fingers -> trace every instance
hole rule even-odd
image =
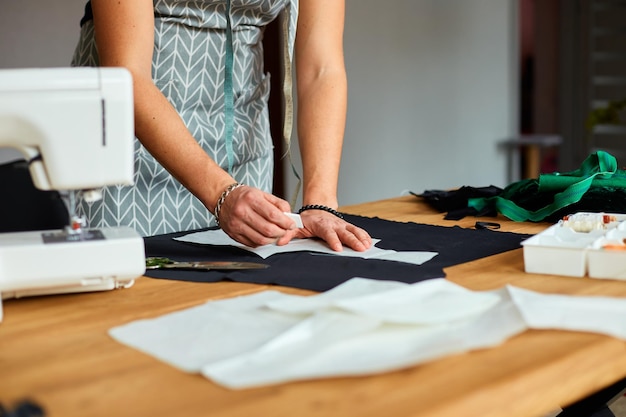
[[[232,238],[246,245],[254,247],[275,242],[296,227],[295,222],[283,213],[290,210],[289,204],[285,201],[272,195],[251,187],[239,187],[230,194],[223,204],[220,213],[220,224],[223,230]]]
[[[364,230],[346,222],[346,225],[338,229],[330,230],[326,233],[324,239],[334,251],[341,251],[344,246],[356,251],[361,252],[365,251],[371,247],[371,237]]]
[[[287,244],[297,235],[298,231],[298,229],[292,229],[286,233],[274,243],[278,246],[283,246]]]
[[[271,194],[265,194],[265,198],[282,212],[290,212],[291,208],[288,202],[283,199],[282,199]]]
[[[359,252],[365,251],[371,247],[372,243],[370,235],[364,230],[337,217],[332,214],[320,211],[320,212],[307,211],[301,214],[305,227],[298,232],[297,236],[302,237],[318,237],[324,240],[333,251],[342,251],[344,246]]]
[[[359,251],[365,251],[369,249],[372,245],[372,240],[369,234],[364,230],[358,227],[351,224],[348,224],[341,235],[340,238],[344,245],[349,247],[354,250]]]

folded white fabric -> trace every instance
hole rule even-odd
[[[528,328],[546,328],[596,332],[626,339],[626,326],[620,318],[626,314],[626,299],[603,297],[586,297],[542,294],[509,286],[495,291],[477,292],[468,290],[442,278],[414,284],[354,278],[331,290],[314,296],[295,296],[272,291],[212,302],[152,319],[135,321],[112,329],[110,335],[120,342],[145,352],[187,372],[198,372],[226,387],[237,389],[303,379],[378,373],[422,363],[443,356],[496,345]]]

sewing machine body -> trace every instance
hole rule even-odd
[[[29,170],[35,186],[41,190],[76,191],[86,192],[93,200],[99,197],[98,189],[108,185],[132,185],[134,168],[133,161],[134,130],[132,80],[128,71],[118,68],[51,68],[35,69],[0,70],[0,146],[12,147],[21,152],[29,163]],[[145,254],[143,240],[134,230],[127,227],[91,229],[69,219],[65,230],[54,230],[0,233],[0,289],[1,299],[25,296],[105,290],[131,286],[134,280],[145,272]]]

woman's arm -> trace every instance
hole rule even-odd
[[[149,152],[208,207],[215,203],[221,192],[234,180],[208,157],[188,131],[179,115],[152,81],[151,70],[154,41],[154,16],[152,0],[113,1],[109,0],[92,0],[97,45],[101,66],[118,66],[125,67],[132,73],[134,88],[135,114],[135,125],[136,135]]]
[[[119,66],[127,68],[132,74],[134,86],[135,122],[136,135],[143,145],[159,162],[209,209],[213,210],[222,192],[235,180],[208,156],[193,137],[177,112],[153,82],[151,74],[154,39],[154,13],[152,0],[92,0],[95,30],[100,62],[101,66]],[[253,246],[269,243],[284,235],[293,225],[292,221],[281,213],[290,209],[288,203],[271,195],[249,187],[242,187],[233,191],[222,207],[220,222],[223,229],[238,241]]]
[[[323,205],[336,209],[338,204],[337,195],[337,185],[346,118],[347,96],[347,83],[343,50],[343,36],[345,5],[345,0],[300,0],[300,9],[296,39],[296,69],[298,100],[298,134],[303,166],[303,205]],[[341,250],[342,243],[356,250],[366,250],[371,244],[371,239],[365,231],[340,219],[329,213],[317,210],[312,210],[301,213],[306,227],[305,234],[321,237],[335,250]]]
[[[345,125],[347,98],[347,82],[343,54],[344,0],[301,0],[295,52],[297,75],[298,109],[298,134],[303,166],[303,204],[321,204],[336,208],[338,203],[336,193],[337,182]]]

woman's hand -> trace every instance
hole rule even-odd
[[[302,159],[302,200],[304,204],[322,204],[331,207],[337,207],[337,185],[345,125],[347,102],[347,81],[343,50],[343,34],[345,15],[345,0],[300,0],[295,52],[297,77],[298,140]],[[365,251],[371,247],[371,239],[367,232],[328,212],[317,210],[306,210],[301,215],[305,227],[295,232],[294,237],[317,237],[324,240],[334,251],[341,251],[344,245],[356,251]],[[286,244],[291,238],[286,234],[276,244]]]
[[[246,186],[241,186],[230,192],[222,204],[219,215],[219,222],[222,229],[233,239],[250,247],[255,247],[272,243],[276,243],[279,239],[289,236],[288,242],[293,237],[296,226],[294,221],[283,213],[290,211],[289,203],[284,200],[255,188]]]
[[[342,250],[344,245],[356,251],[362,252],[370,248],[372,244],[371,238],[366,231],[330,213],[319,210],[308,210],[301,213],[304,228],[298,229],[283,236],[275,243],[278,245],[286,245],[293,237],[300,238],[311,238],[316,237],[325,241],[331,249],[338,252]]]

